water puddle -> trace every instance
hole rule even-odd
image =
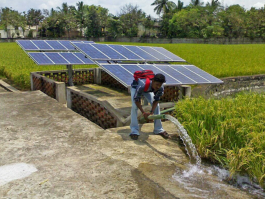
[[[187,169],[183,170],[179,168],[177,168],[175,173],[172,177],[175,182],[181,187],[191,193],[193,197],[202,198],[224,198],[229,194],[229,190],[236,188],[238,188],[248,193],[253,196],[257,199],[265,199],[265,192],[258,184],[252,183],[248,177],[244,176],[237,175],[231,179],[229,171],[220,168],[216,166],[209,166],[201,165],[199,168],[197,165],[187,164]],[[215,195],[218,194],[218,196]]]
[[[0,167],[0,186],[2,186],[14,180],[21,179],[27,177],[33,173],[37,171],[37,169],[32,165],[24,163],[17,163],[15,164],[5,165]]]

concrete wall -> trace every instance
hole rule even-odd
[[[265,40],[261,38],[257,38],[253,40],[249,38],[217,38],[203,39],[183,38],[174,38],[170,39],[166,38],[152,38],[132,37],[121,37],[113,38],[107,37],[103,37],[101,38],[91,38],[88,40],[92,40],[96,42],[125,42],[144,43],[189,43],[208,44],[258,44],[265,43]]]
[[[27,37],[31,29],[33,32],[33,37],[34,39],[37,35],[37,27],[35,26],[30,28],[30,30],[27,26],[27,28],[24,32],[23,34],[23,32],[21,28],[20,27],[17,31],[13,26],[8,26],[7,29],[7,31],[3,30],[0,30],[0,37],[1,39],[14,38],[23,38]]]
[[[223,84],[203,85],[199,85],[192,90],[191,96],[194,97],[203,96],[207,98],[212,96],[221,97],[232,95],[242,91],[250,91],[250,90],[254,91],[258,91],[265,92],[265,74],[263,75],[244,76],[234,77],[222,78]]]

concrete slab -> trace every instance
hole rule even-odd
[[[195,193],[176,181],[171,177],[178,171],[184,171],[189,160],[174,140],[165,140],[161,137],[152,134],[153,124],[145,124],[141,126],[141,137],[136,141],[129,139],[130,128],[126,127],[104,130],[81,116],[68,109],[53,99],[38,91],[19,93],[9,93],[0,95],[0,171],[10,171],[5,176],[4,182],[0,175],[0,198],[90,198],[94,199],[105,198],[135,198],[139,199],[160,198],[170,199],[183,198],[252,198],[248,194],[221,182],[222,189],[218,188],[212,189],[211,184],[217,179],[213,176],[207,180],[197,183],[202,187],[208,187],[207,194],[200,191]],[[170,122],[165,122],[164,127],[171,135],[176,133],[174,126]]]

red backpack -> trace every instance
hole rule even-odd
[[[146,79],[146,82],[144,90],[145,93],[148,89],[150,85],[150,79],[153,79],[155,75],[152,70],[144,70],[140,71],[135,71],[134,74],[134,78],[137,82],[139,78],[140,79]]]

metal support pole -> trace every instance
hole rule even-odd
[[[72,65],[67,65],[68,73],[68,85],[70,86],[74,86],[73,81],[73,70]]]

